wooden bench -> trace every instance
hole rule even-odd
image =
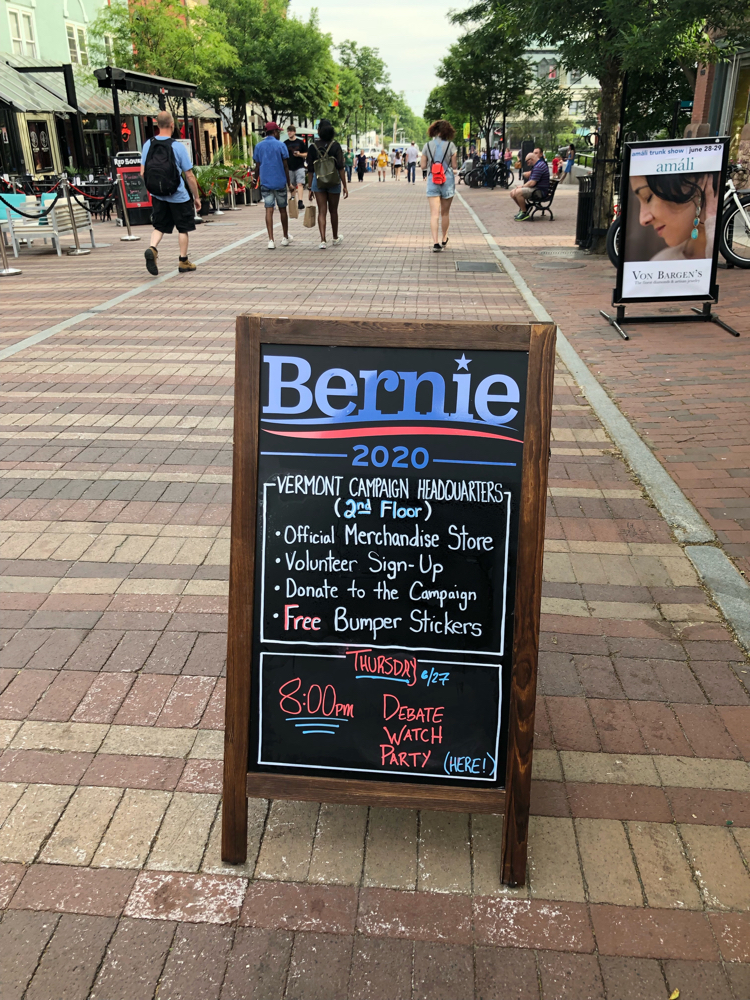
[[[542,196],[538,193],[533,193],[525,204],[529,219],[533,219],[538,212],[543,216],[547,214],[552,222],[554,217],[551,207],[559,181],[556,179],[551,179],[549,189],[546,196]]]

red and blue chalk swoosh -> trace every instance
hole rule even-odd
[[[495,433],[455,427],[395,426],[383,427],[343,428],[309,431],[280,431],[261,428],[267,433],[277,436],[305,439],[325,440],[330,439],[416,435],[423,436],[446,436],[484,438],[523,444],[523,440]]]

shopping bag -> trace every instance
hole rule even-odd
[[[314,228],[316,224],[316,207],[313,205],[309,205],[305,208],[305,212],[303,222],[303,226],[307,228]]]
[[[288,213],[289,217],[294,219],[298,219],[299,215],[299,210],[297,202],[295,196],[292,196],[288,204]]]

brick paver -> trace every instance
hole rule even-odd
[[[750,343],[747,271],[719,268],[720,299],[714,311],[742,334],[738,340],[713,324],[659,324],[627,326],[630,341],[626,344],[598,313],[600,309],[610,312],[615,273],[606,257],[572,261],[574,268],[555,268],[554,258],[540,255],[542,249],[574,247],[577,189],[559,188],[554,202],[555,222],[514,223],[515,205],[505,193],[459,188],[468,201],[588,365],[716,533],[721,544],[747,577],[750,570]],[[628,306],[628,313],[665,315],[688,310],[688,304],[656,303]]]
[[[140,245],[119,244],[114,226],[97,226],[112,245],[80,260],[26,253],[23,278],[4,284],[3,345],[86,310],[84,320],[5,361],[0,408],[0,992],[11,997],[188,998],[489,998],[651,1000],[679,988],[683,997],[742,997],[750,988],[750,706],[747,661],[707,599],[688,560],[619,457],[574,382],[562,368],[556,372],[528,880],[514,891],[501,886],[498,868],[502,818],[250,799],[248,864],[230,867],[220,862],[220,796],[231,470],[233,327],[237,312],[529,321],[527,307],[505,274],[456,273],[454,259],[495,260],[467,211],[455,203],[449,253],[432,255],[422,188],[367,183],[342,206],[344,246],[324,254],[297,222],[293,247],[268,253],[262,236],[101,313],[90,309],[147,282]],[[480,191],[467,195],[501,245],[505,246],[591,365],[641,425],[640,399],[661,429],[684,403],[647,379],[701,351],[699,376],[680,382],[687,409],[705,390],[705,372],[725,365],[723,333],[678,327],[680,353],[658,360],[673,329],[636,330],[632,345],[620,344],[594,318],[594,298],[611,276],[608,265],[588,261],[569,292],[563,274],[533,270],[538,248],[567,245],[575,199],[561,191],[559,221],[512,228],[503,195]],[[194,260],[259,230],[260,209],[244,209],[196,233]],[[718,414],[722,435],[738,434],[742,363],[734,360],[700,412]],[[28,310],[29,288],[40,307]]]

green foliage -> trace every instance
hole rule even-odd
[[[347,40],[338,47],[339,57],[341,65],[355,74],[359,83],[361,94],[360,108],[373,121],[381,118],[385,119],[392,111],[394,93],[389,89],[390,76],[378,49],[359,45],[355,41]]]
[[[555,148],[560,133],[572,131],[573,123],[567,114],[563,114],[570,102],[571,89],[560,87],[558,80],[545,78],[536,80],[533,90],[522,99],[522,106],[540,118],[541,122],[537,123],[536,131],[541,134],[541,141],[544,148]]]
[[[336,70],[331,54],[331,37],[321,32],[316,11],[312,11],[307,22],[287,16],[287,0],[209,0],[209,9],[221,15],[226,25],[227,42],[238,52],[237,65],[220,75],[220,86],[232,110],[234,137],[238,136],[246,103],[253,102],[263,107],[265,116],[283,126],[293,118],[320,117],[330,110],[330,103],[334,98]]]
[[[448,55],[438,66],[437,75],[444,82],[438,89],[437,100],[444,110],[450,110],[457,119],[451,122],[458,131],[463,121],[471,119],[473,125],[485,138],[488,149],[492,144],[492,131],[495,123],[511,114],[523,97],[530,79],[530,69],[523,55],[528,40],[516,26],[513,18],[490,18],[478,29],[464,35],[450,47]]]
[[[179,0],[141,0],[136,4],[130,4],[125,0],[112,0],[111,6],[103,6],[88,30],[91,60],[96,67],[107,63],[105,37],[111,39],[113,64],[123,68],[195,83],[204,99],[213,100],[217,93],[216,80],[237,62],[237,54],[224,36],[225,24],[215,11],[201,6],[187,10]]]
[[[652,139],[670,136],[676,102],[693,98],[693,90],[687,76],[679,66],[670,65],[651,73],[636,71],[629,72],[627,82],[624,133],[627,138]],[[686,110],[678,114],[676,135],[681,136],[690,120],[691,112]]]

